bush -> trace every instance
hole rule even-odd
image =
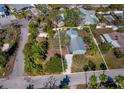
[[[124,57],[124,54],[118,49],[114,48],[113,51],[114,51],[114,55],[118,58],[120,58]]]

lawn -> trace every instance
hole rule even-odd
[[[92,61],[96,66],[96,70],[99,70],[100,69],[99,65],[101,64],[99,63],[103,63],[103,61],[99,53],[99,52],[86,51],[88,52],[84,55],[77,55],[73,57],[72,70],[72,72],[80,72],[85,71],[83,69],[84,65],[88,64],[89,61]]]

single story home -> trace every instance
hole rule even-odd
[[[104,18],[109,22],[111,22],[115,20],[113,17],[114,16],[108,15],[104,16]]]
[[[31,9],[33,6],[30,4],[9,4],[9,8],[12,10],[18,11],[23,10]]]
[[[79,9],[82,14],[84,14],[84,16],[81,16],[82,22],[83,20],[86,25],[93,24],[98,24],[99,20],[98,19],[95,15],[95,11],[93,10],[86,10],[82,8]]]
[[[79,36],[78,35],[77,31],[72,29],[71,29],[65,33],[71,38],[69,49],[70,53],[72,53],[74,55],[81,54],[85,54],[86,52],[86,47],[85,43],[84,43],[82,38]]]
[[[110,35],[108,34],[103,34],[100,36],[102,40],[102,42],[107,42],[112,44],[113,48],[120,48],[121,47],[117,40],[112,39]]]

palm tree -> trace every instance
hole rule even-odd
[[[96,88],[97,84],[97,77],[94,75],[92,75],[89,79],[90,84],[92,88]]]
[[[115,77],[115,79],[118,84],[118,86],[121,86],[119,87],[124,88],[124,76],[119,75]]]
[[[87,71],[89,70],[88,65],[84,65],[83,70],[85,71],[85,75],[86,87],[87,89]]]
[[[102,74],[99,76],[100,82],[101,83],[106,83],[108,79],[108,76],[104,74]]]
[[[106,69],[107,69],[105,64],[103,63],[101,63],[100,66],[101,70],[103,70],[103,75]]]
[[[92,69],[94,71],[94,75],[95,75],[96,65],[90,60],[89,59],[88,65],[91,71]]]

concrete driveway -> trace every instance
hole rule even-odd
[[[70,74],[71,72],[71,68],[73,55],[71,54],[66,54],[65,57],[67,64],[67,68],[65,74]]]

